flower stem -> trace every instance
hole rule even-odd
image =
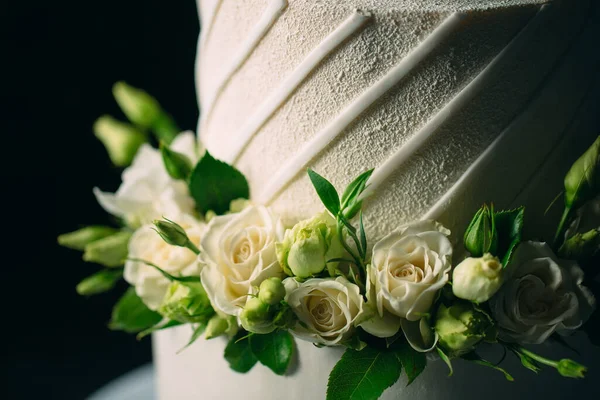
[[[197,255],[201,254],[200,253],[200,251],[197,246],[195,246],[189,239],[185,247],[192,251],[193,252]]]
[[[557,251],[558,249],[562,243],[561,238],[562,234],[563,235],[566,228],[566,225],[571,215],[571,207],[565,207],[565,209],[562,216],[557,230],[554,239],[554,246]]]
[[[560,362],[551,360],[532,352],[532,351],[528,350],[521,346],[516,345],[511,347],[518,352],[540,363],[541,364],[556,368],[557,368],[559,363]]]

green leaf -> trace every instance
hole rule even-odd
[[[348,185],[343,194],[341,200],[341,209],[345,209],[347,207],[352,207],[356,202],[364,190],[367,182],[374,170],[372,169],[365,172],[360,175],[352,182]]]
[[[509,381],[514,381],[514,379],[507,371],[500,367],[482,358],[475,352],[471,352],[460,357],[466,360],[473,362],[479,365],[485,366],[496,370],[504,374],[505,378]]]
[[[320,175],[311,169],[307,170],[310,179],[318,195],[322,202],[325,207],[332,215],[337,216],[340,210],[340,202],[338,194],[334,186],[330,182]]]
[[[187,344],[184,347],[177,351],[177,355],[178,354],[182,352],[194,343],[204,332],[206,328],[207,324],[205,323],[199,323],[192,329],[194,329],[191,337]]]
[[[163,319],[158,313],[147,308],[147,307],[137,295],[134,288],[130,287],[117,303],[113,309],[111,322],[109,324],[110,330],[121,330],[130,333],[137,333],[153,326]]]
[[[449,369],[449,375],[447,376],[452,376],[453,374],[453,369],[452,364],[450,359],[440,347],[436,347],[437,352],[441,359],[445,362]]]
[[[530,357],[524,354],[519,351],[513,346],[507,346],[520,360],[522,365],[526,368],[530,370],[535,373],[538,373],[541,369],[537,362]]]
[[[566,176],[564,181],[565,191],[565,207],[571,209],[575,209],[592,199],[600,192],[600,175],[598,172],[600,168],[600,135],[589,149],[575,162]]]
[[[521,241],[522,237],[524,214],[524,207],[519,207],[517,209],[495,213],[495,224],[498,236],[498,242],[497,255],[501,260],[504,267],[509,263],[516,248]]]
[[[367,239],[363,221],[363,213],[361,212],[360,211],[359,224],[360,241],[361,245],[361,255],[363,259],[366,259],[367,245]]]
[[[401,365],[394,353],[367,347],[361,351],[347,350],[330,373],[326,400],[377,400],[385,390],[393,385],[399,378],[401,371]]]
[[[196,206],[199,212],[204,213],[211,210],[220,215],[228,211],[231,201],[240,198],[249,199],[249,186],[243,174],[233,167],[212,157],[207,151],[204,156],[195,167],[191,174],[189,182],[189,187],[191,195],[196,202]]]
[[[424,370],[427,362],[425,353],[415,351],[407,341],[403,341],[399,347],[395,351],[395,355],[402,366],[408,378],[407,386],[411,384]]]
[[[123,273],[122,269],[104,269],[82,280],[76,287],[78,294],[88,296],[103,293],[112,289],[122,277]]]
[[[263,335],[259,334],[254,334],[248,339],[253,353],[260,362],[269,368],[278,375],[283,375],[287,370],[291,360],[293,351],[293,338],[289,332],[283,330],[279,330],[268,334]]]
[[[258,361],[251,348],[249,338],[242,339],[248,334],[244,331],[242,331],[230,340],[225,350],[224,357],[227,361],[231,369],[240,373],[246,373],[251,370]]]
[[[182,325],[182,323],[178,321],[170,320],[164,320],[166,321],[162,321],[155,325],[137,334],[136,339],[139,340],[157,331],[168,329],[172,327],[178,326]]]
[[[192,163],[187,156],[171,149],[164,142],[160,142],[160,150],[164,166],[170,177],[176,180],[187,180],[192,170]]]

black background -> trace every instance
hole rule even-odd
[[[88,298],[79,297],[74,289],[77,282],[99,268],[81,261],[81,253],[56,246],[56,236],[84,225],[110,223],[110,219],[97,204],[92,194],[93,185],[112,192],[118,187],[121,171],[112,166],[101,143],[92,135],[92,123],[103,113],[124,119],[112,97],[111,86],[115,81],[124,80],[153,94],[183,129],[194,129],[198,115],[194,86],[194,61],[199,28],[195,0],[164,1],[152,0],[104,0],[99,2],[73,1],[41,1],[3,2],[0,6],[0,80],[1,187],[0,250],[1,332],[1,392],[4,399],[81,399],[119,375],[151,360],[150,339],[137,342],[133,336],[107,330],[111,307],[125,287],[107,294]]]

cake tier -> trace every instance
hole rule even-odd
[[[365,169],[376,168],[370,183],[374,194],[365,204],[365,225],[374,240],[403,223],[425,217],[438,218],[459,236],[475,209],[483,202],[493,200],[500,207],[511,207],[536,174],[544,174],[543,165],[555,148],[572,158],[560,157],[563,172],[573,160],[572,156],[592,142],[598,122],[570,131],[593,87],[598,71],[599,52],[592,52],[598,22],[589,0],[557,1],[541,6],[538,1],[358,1],[258,0],[201,2],[203,25],[197,71],[197,80],[201,111],[199,133],[210,153],[236,165],[249,178],[252,200],[272,206],[289,223],[323,209],[304,171],[310,166],[342,188]],[[556,193],[563,175],[558,173],[543,182]],[[576,138],[559,146],[564,137]],[[487,4],[503,6],[481,10]]]
[[[343,353],[341,348],[317,348],[310,343],[296,340],[296,356],[287,376],[278,376],[262,365],[257,365],[247,374],[239,374],[231,370],[222,355],[227,341],[223,338],[207,341],[201,338],[192,346],[179,354],[176,353],[187,343],[192,332],[190,327],[179,327],[153,335],[156,371],[158,378],[158,392],[160,400],[241,400],[316,400],[325,398],[328,375]],[[507,382],[502,373],[461,360],[453,361],[454,375],[449,378],[447,366],[440,360],[429,361],[426,371],[406,388],[406,376],[402,376],[399,381],[385,392],[380,400],[440,400],[459,399],[463,400],[530,399],[559,400],[567,398],[596,398],[599,392],[596,378],[600,370],[600,350],[576,346],[582,353],[576,358],[590,368],[590,377],[585,380],[574,380],[560,377],[555,370],[546,369],[537,374],[523,368],[511,353],[502,365],[513,374],[515,382]],[[573,352],[555,347],[540,346],[535,349],[544,355],[558,357],[573,357]],[[491,360],[499,360],[503,354],[490,355]]]

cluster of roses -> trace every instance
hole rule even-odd
[[[581,327],[595,308],[594,297],[583,285],[583,272],[576,262],[559,259],[546,243],[521,241],[523,209],[497,213],[486,205],[477,213],[465,233],[464,244],[470,255],[452,269],[453,246],[449,239],[450,231],[434,220],[406,224],[368,247],[361,216],[358,230],[352,224],[362,205],[361,196],[371,172],[359,176],[340,197],[330,183],[311,170],[309,175],[327,210],[286,230],[279,217],[269,209],[241,199],[231,201],[229,210],[198,212],[198,200],[190,193],[189,178],[193,166],[203,157],[192,132],[184,132],[159,151],[145,143],[138,143],[130,149],[132,164],[123,171],[123,182],[115,194],[93,190],[102,208],[123,220],[126,228],[118,232],[102,227],[90,227],[58,238],[62,244],[84,250],[84,259],[113,268],[125,262],[122,274],[146,307],[165,319],[161,328],[183,323],[202,324],[208,338],[226,334],[233,337],[241,325],[248,333],[265,334],[280,329],[290,330],[296,337],[326,346],[343,345],[359,350],[367,344],[357,335],[359,328],[378,338],[392,338],[402,333],[416,352],[438,351],[442,358],[469,354],[481,341],[504,341],[523,359],[556,367],[565,376],[582,376],[583,367],[570,362],[567,366],[538,357],[519,345],[541,343],[556,332],[561,333]],[[77,287],[85,295],[111,288],[120,274],[95,275]],[[578,244],[566,241],[560,249],[598,248],[598,230],[573,236]],[[598,195],[595,189],[582,194],[580,186],[568,209],[574,209]],[[582,158],[597,168],[600,138]],[[121,152],[124,132],[105,134]],[[562,238],[572,215],[565,215],[557,236]]]

